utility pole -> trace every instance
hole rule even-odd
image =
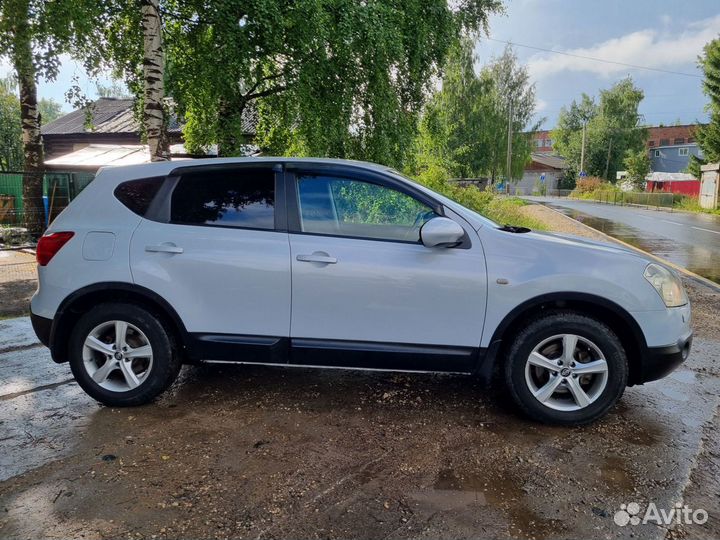
[[[586,126],[587,122],[583,122],[582,135],[581,156],[580,171],[579,171],[581,175],[584,171],[585,152],[586,134]]]
[[[509,184],[511,177],[512,151],[512,114],[513,110],[512,106],[512,102],[510,99],[509,103],[508,122],[508,131],[507,152],[506,175],[506,190],[510,189],[509,188]]]

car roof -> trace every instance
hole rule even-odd
[[[391,167],[371,162],[353,160],[330,158],[296,157],[278,157],[265,156],[261,157],[245,157],[209,158],[168,161],[163,161],[129,166],[107,167],[102,169],[104,175],[127,179],[166,175],[177,169],[186,169],[237,164],[261,164],[266,163],[331,165],[356,168],[380,172],[398,174]]]

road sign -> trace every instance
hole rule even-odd
[[[588,174],[584,171],[581,171],[579,175],[581,177],[586,177],[587,175]]]
[[[540,175],[540,179],[541,183],[544,183],[545,181],[545,173],[543,173]]]

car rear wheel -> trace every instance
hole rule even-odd
[[[70,367],[78,383],[92,397],[108,406],[134,406],[150,402],[172,384],[179,372],[181,365],[174,351],[171,337],[157,318],[142,307],[127,304],[114,303],[97,306],[81,317],[72,334],[70,345]]]
[[[506,383],[516,403],[531,418],[548,423],[567,425],[579,425],[592,422],[604,415],[620,398],[626,386],[628,369],[626,354],[620,341],[612,330],[602,322],[586,315],[568,312],[554,312],[546,315],[531,323],[516,336],[509,351],[505,371]]]

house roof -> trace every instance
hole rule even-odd
[[[149,148],[145,145],[121,145],[99,144],[91,144],[83,148],[65,155],[46,161],[44,165],[56,168],[98,168],[108,166],[116,166],[141,164],[150,162]],[[188,158],[172,158],[175,160]]]
[[[134,113],[134,100],[122,98],[100,98],[89,106],[92,114],[92,129],[86,129],[86,109],[78,109],[53,121],[41,128],[42,135],[72,135],[94,133],[119,134],[139,134],[141,130]],[[243,116],[243,134],[254,135],[257,122],[257,111],[249,106]],[[172,117],[167,130],[171,133],[179,133],[183,130],[177,118]]]
[[[545,153],[536,152],[532,152],[531,157],[532,161],[548,167],[561,170],[567,168],[566,161],[563,157],[557,155]]]

